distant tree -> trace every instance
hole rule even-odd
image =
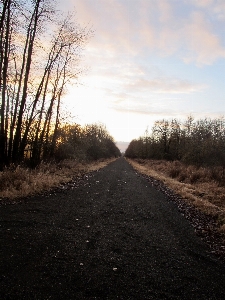
[[[96,160],[100,158],[108,158],[113,156],[116,157],[120,156],[120,152],[115,143],[113,139],[109,134],[105,126],[101,124],[90,124],[92,125],[87,125],[85,129],[86,140],[87,150],[87,157],[92,160]]]
[[[170,145],[171,141],[170,136],[170,125],[169,121],[162,119],[164,120],[158,121],[156,121],[153,127],[152,132],[154,140],[157,141],[158,147],[159,147],[158,152],[159,158],[163,159],[167,159],[170,158]]]
[[[180,160],[181,156],[181,147],[182,133],[181,124],[178,120],[174,119],[172,119],[172,120],[170,123],[170,144],[169,151],[170,159],[175,160]]]
[[[135,140],[132,140],[128,146],[128,147],[125,152],[125,156],[129,158],[142,158],[143,148],[143,140],[140,138],[139,140],[133,139]]]
[[[101,158],[119,157],[121,154],[115,143],[113,139],[108,132],[105,126],[101,124],[90,124],[83,127],[77,124],[67,125],[59,129],[57,134],[56,143],[56,149],[54,157],[56,157],[56,159],[75,158],[79,160],[97,160]]]
[[[153,126],[151,136],[145,133],[144,137],[141,137],[137,140],[132,140],[129,145],[125,153],[126,157],[135,158],[163,159],[172,160],[180,160],[188,164],[193,164],[199,166],[209,166],[211,167],[218,166],[222,167],[225,174],[225,120],[223,117],[218,119],[211,119],[207,118],[194,121],[194,119],[190,116],[183,124],[174,118],[170,121],[166,120],[156,121]]]

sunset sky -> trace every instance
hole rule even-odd
[[[225,113],[225,0],[75,0],[60,0],[63,9],[76,10],[77,20],[82,25],[93,26],[94,36],[90,40],[83,53],[83,63],[88,69],[87,73],[80,78],[78,87],[71,87],[65,100],[79,124],[98,122],[104,123],[115,140],[128,142],[144,134],[147,127],[151,128],[155,120],[176,118],[184,121],[191,114],[195,119],[207,117],[222,117]]]

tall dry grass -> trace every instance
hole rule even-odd
[[[58,186],[63,183],[67,183],[76,177],[80,177],[84,174],[97,170],[104,167],[115,159],[102,159],[90,163],[84,162],[82,163],[78,161],[74,160],[65,160],[57,164],[53,164],[51,163],[47,164],[43,163],[40,166],[33,170],[19,166],[15,168],[12,166],[0,173],[0,201],[4,198],[13,199],[17,198],[24,197],[35,194],[52,189]]]
[[[187,166],[178,161],[173,162],[160,160],[126,159],[134,168],[140,172],[163,182],[167,186],[182,197],[187,202],[193,205],[198,209],[207,214],[217,218],[219,230],[225,233],[225,190],[223,168],[198,168],[194,166]]]

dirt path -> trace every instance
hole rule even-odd
[[[103,169],[86,178],[78,187],[46,196],[34,197],[25,202],[14,205],[1,205],[0,210],[0,299],[100,299],[211,299],[224,299],[225,291],[225,265],[209,253],[207,246],[197,237],[187,220],[182,217],[173,203],[168,202],[163,194],[153,188],[143,177],[139,176],[124,159],[120,158]]]

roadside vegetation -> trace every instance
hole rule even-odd
[[[34,168],[30,168],[30,158],[32,152],[27,151],[20,165],[18,164],[11,164],[3,169],[0,173],[0,199],[3,198],[14,199],[19,197],[23,197],[52,189],[68,182],[78,179],[85,174],[100,169],[121,155],[113,139],[109,134],[103,124],[94,124],[83,126],[83,127],[78,124],[74,124],[72,125],[66,125],[58,129],[56,139],[56,144],[54,156],[48,160],[50,161],[44,160]]]
[[[225,122],[224,118],[211,120],[207,119],[195,121],[190,116],[187,121],[182,123],[177,120],[168,121],[164,120],[156,122],[152,129],[152,133],[145,132],[145,135],[136,140],[131,141],[126,151],[125,155],[130,163],[140,172],[161,181],[175,192],[184,198],[189,204],[193,205],[208,215],[212,216],[217,220],[219,230],[225,233]]]
[[[62,187],[66,184],[71,183],[72,186],[76,184],[76,181],[91,172],[98,170],[102,168],[116,159],[117,158],[110,158],[108,159],[101,159],[94,161],[80,161],[73,159],[69,159],[63,160],[57,163],[42,163],[34,169],[27,168],[18,166],[14,169],[10,168],[5,169],[4,172],[0,172],[0,200],[6,199],[12,201],[17,201],[17,198],[25,197],[51,190]]]
[[[79,64],[82,57],[82,52],[89,39],[93,34],[93,29],[79,25],[73,13],[64,14],[57,10],[57,1],[53,0],[5,0],[0,3],[0,136],[0,197],[16,198],[51,188],[62,182],[69,182],[73,176],[78,176],[90,170],[99,168],[110,161],[109,159],[120,156],[120,152],[103,124],[94,124],[82,126],[73,122],[68,122],[69,116],[65,109],[63,98],[69,86],[76,84],[83,71]]]

